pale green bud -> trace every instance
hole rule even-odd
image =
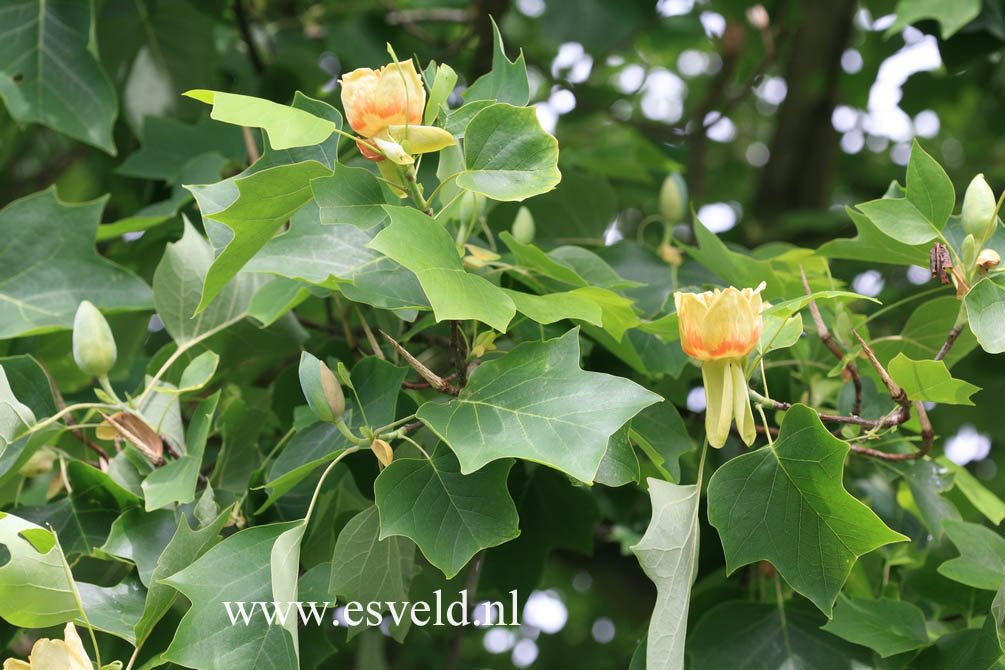
[[[961,257],[963,264],[963,270],[966,272],[973,267],[976,261],[977,253],[977,245],[973,234],[968,234],[962,243],[961,252]]]
[[[340,385],[334,373],[322,361],[306,351],[302,353],[299,369],[299,376],[303,393],[310,407],[321,421],[334,424],[340,421],[345,409],[345,399]]]
[[[108,324],[101,312],[90,302],[85,300],[80,303],[75,315],[72,338],[72,347],[74,359],[77,365],[85,374],[98,377],[105,377],[117,361],[117,349],[114,337]]]
[[[669,224],[674,224],[683,220],[686,215],[688,199],[687,185],[678,173],[671,173],[666,178],[661,187],[659,195],[659,211],[664,220]]]
[[[511,229],[511,233],[516,241],[522,244],[529,244],[533,242],[536,230],[535,223],[533,216],[529,209],[525,206],[521,206],[518,211],[514,219]]]
[[[964,230],[982,243],[988,239],[994,230],[994,214],[996,207],[996,201],[993,191],[984,178],[983,174],[977,174],[970,183],[965,194],[962,207],[962,222]]]

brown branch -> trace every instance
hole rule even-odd
[[[426,382],[414,382],[402,381],[402,388],[418,390],[430,388],[432,387],[430,383]],[[457,378],[457,373],[452,373],[452,374],[442,378],[445,381],[451,381]]]
[[[889,376],[886,370],[878,360],[873,351],[862,337],[854,329],[852,332],[858,340],[871,363],[886,386],[892,400],[909,412],[911,407],[911,402],[907,397],[905,392]]]
[[[861,426],[872,429],[897,426],[907,421],[910,415],[902,410],[896,412],[881,419],[872,420],[856,415],[840,415],[817,412],[821,421]],[[758,402],[769,402],[771,409],[782,411],[792,408],[792,403],[768,399],[762,400],[758,397]]]
[[[950,332],[945,343],[944,343],[939,351],[934,358],[934,360],[943,360],[946,356],[960,334],[963,327],[963,323],[954,327]]]
[[[810,300],[809,307],[816,329],[821,340],[840,362],[845,360],[845,354],[833,338],[823,320],[819,309],[814,300]],[[854,363],[847,361],[844,368],[851,378],[855,393],[851,414],[860,415],[862,402],[863,390],[859,371]],[[807,295],[812,294],[804,268],[800,266],[802,282]]]
[[[246,14],[242,0],[234,0],[233,5],[233,10],[238,24],[239,30],[246,45],[248,50],[248,55],[256,74],[261,75],[264,71],[264,65],[255,43],[248,18]]]
[[[402,357],[429,383],[431,387],[442,393],[453,395],[459,394],[459,389],[451,384],[446,380],[433,372],[413,356],[401,345],[388,334],[382,330],[378,330]]]
[[[82,429],[76,427],[77,423],[71,413],[68,413],[65,418],[65,422],[71,433],[82,443],[96,453],[108,463],[110,458],[107,452],[100,446],[86,437]],[[60,392],[50,371],[42,359],[37,359],[45,374],[58,411],[63,411],[66,407],[65,401]]]

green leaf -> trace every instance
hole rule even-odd
[[[829,433],[813,410],[803,405],[796,405],[786,412],[779,436],[771,445],[733,459],[718,469],[708,483],[708,514],[710,523],[719,531],[725,553],[727,570],[731,573],[741,566],[760,560],[769,560],[791,586],[829,615],[835,599],[858,557],[883,545],[908,539],[886,527],[874,512],[847,492],[842,485],[844,462],[850,446]]]
[[[943,670],[947,668],[971,668],[975,670],[987,670],[999,667],[1002,655],[1002,648],[995,616],[988,615],[981,628],[970,628],[946,634],[939,638],[936,644],[923,651],[912,663],[911,670]]]
[[[97,147],[114,156],[116,152],[112,137],[112,130],[118,109],[115,91],[98,61],[96,48],[92,48],[91,41],[94,29],[93,3],[13,0],[0,7],[0,25],[4,26],[4,42],[0,54],[0,94],[11,116],[20,122],[41,123],[59,132]]]
[[[333,175],[314,179],[311,183],[311,190],[319,208],[319,215],[321,224],[351,224],[365,230],[384,223],[388,220],[388,214],[382,206],[387,203],[384,190],[374,174],[366,169],[339,165]]]
[[[5,447],[36,423],[36,417],[32,409],[17,399],[10,385],[4,366],[0,364],[0,446]]]
[[[459,187],[478,193],[495,200],[521,200],[553,189],[562,178],[558,168],[558,141],[541,127],[533,108],[517,107],[501,103],[487,107],[475,115],[467,126],[464,143],[465,171],[457,177],[456,182]]]
[[[665,468],[675,482],[680,482],[680,469],[679,460],[680,456],[693,450],[694,446],[677,409],[670,400],[666,400],[644,409],[631,420],[630,436],[639,446],[656,466]]]
[[[139,508],[131,508],[113,522],[109,536],[100,550],[133,563],[137,566],[137,575],[143,585],[149,588],[151,584],[151,577],[157,565],[158,558],[176,533],[178,522],[174,510],[158,510],[154,512],[146,512]]]
[[[727,284],[740,288],[746,287],[753,288],[759,285],[762,280],[767,284],[763,295],[768,298],[777,298],[786,294],[782,283],[769,261],[762,260],[730,250],[719,238],[696,219],[694,225],[697,248],[685,248],[688,253],[706,267],[714,269],[715,274],[723,279]]]
[[[255,289],[254,277],[244,277],[225,287],[217,297],[197,315],[193,316],[199,303],[204,279],[213,262],[212,250],[209,244],[186,219],[184,223],[184,234],[180,240],[166,246],[163,256],[154,273],[153,281],[154,293],[154,304],[166,330],[177,344],[184,344],[202,336],[208,332],[237,322],[245,317]]]
[[[277,320],[312,296],[311,289],[300,281],[277,276],[272,278],[255,292],[248,309],[248,315],[266,327],[274,324]]]
[[[272,149],[277,151],[291,148],[316,145],[325,141],[338,127],[336,122],[315,115],[294,106],[281,105],[261,98],[209,90],[198,89],[187,91],[184,95],[213,106],[210,118],[235,125],[262,128],[267,135]]]
[[[981,525],[957,520],[945,520],[942,525],[949,538],[960,552],[960,556],[944,562],[937,568],[940,575],[975,588],[997,591],[1005,578],[1005,539],[995,532]]]
[[[856,644],[866,646],[880,654],[883,658],[928,646],[929,642],[924,615],[920,608],[910,603],[899,600],[850,598],[842,594],[838,599],[833,617],[821,629]]]
[[[374,484],[375,501],[380,513],[380,539],[395,535],[404,535],[415,542],[429,562],[441,570],[448,579],[457,574],[479,550],[507,542],[519,535],[517,512],[506,488],[507,476],[514,462],[506,460],[494,463],[475,473],[468,475],[461,474],[458,460],[449,449],[439,446],[429,459],[402,459],[393,461],[378,477]]]
[[[417,417],[449,445],[459,459],[462,473],[472,473],[493,460],[513,457],[527,459],[559,469],[585,482],[592,482],[606,450],[609,437],[622,425],[645,407],[660,401],[661,397],[626,379],[580,369],[579,330],[574,328],[561,337],[543,342],[524,342],[501,358],[484,363],[476,369],[456,399],[446,403],[428,402],[419,407]]]
[[[200,403],[191,417],[186,438],[186,452],[179,459],[172,461],[153,471],[143,480],[142,487],[147,511],[159,509],[175,502],[185,504],[194,501],[199,473],[202,466],[205,445],[220,396],[219,391]]]
[[[300,207],[312,199],[309,182],[312,177],[331,174],[335,167],[340,135],[334,133],[320,145],[278,151],[267,144],[262,157],[242,173],[217,183],[187,187],[193,194],[202,213],[207,234],[214,246],[216,259],[208,273],[199,308],[203,310],[211,299],[272,236],[281,224]],[[325,119],[339,128],[342,123],[341,115],[331,106],[298,93],[294,97],[293,107]],[[243,189],[237,184],[267,170],[269,175],[245,184]],[[274,199],[264,203],[257,199],[263,196]],[[323,173],[315,163],[325,168]]]
[[[513,254],[517,265],[534,271],[555,280],[578,287],[587,286],[587,281],[566,263],[556,260],[537,247],[532,244],[523,244],[515,240],[507,230],[500,233],[500,238]]]
[[[112,634],[132,644],[136,642],[134,630],[135,624],[141,617],[147,592],[134,575],[130,575],[118,584],[106,587],[80,582],[76,584],[83,606],[88,618],[86,623],[79,615],[76,620],[76,626],[85,626],[88,622],[96,629]]]
[[[866,216],[846,206],[846,212],[856,228],[858,234],[853,239],[840,238],[824,243],[817,252],[828,258],[858,260],[876,263],[884,263],[908,266],[913,265],[925,266],[928,262],[928,245],[923,244],[915,245],[906,244],[886,235]]]
[[[0,338],[9,338],[71,327],[77,307],[82,300],[89,300],[102,311],[148,310],[151,304],[151,291],[144,282],[133,274],[98,255],[94,247],[95,233],[108,196],[83,204],[65,204],[57,198],[55,187],[14,201],[0,211],[0,235],[5,241],[0,251]],[[51,244],[39,244],[39,240],[52,240]]]
[[[202,311],[214,299],[245,265],[296,211],[313,197],[310,185],[312,179],[332,174],[331,170],[321,163],[312,160],[293,164],[271,167],[237,179],[233,183],[237,193],[233,201],[221,210],[208,202],[197,186],[192,189],[203,215],[225,225],[231,231],[229,239],[217,255],[207,273],[202,295],[197,312]]]
[[[232,625],[224,603],[237,601],[269,603],[273,602],[272,550],[278,539],[288,531],[302,526],[302,520],[251,527],[232,535],[183,569],[160,581],[178,590],[192,602],[192,606],[182,619],[170,645],[163,655],[165,660],[199,670],[230,670],[234,668],[266,667],[276,670],[294,670],[298,667],[295,641],[288,630],[279,625],[269,625],[261,611],[257,609],[248,626],[241,619],[237,625]],[[233,612],[237,613],[236,605],[232,604]]]
[[[195,531],[190,527],[188,517],[182,516],[171,539],[159,556],[150,577],[149,586],[142,615],[134,627],[137,640],[142,643],[149,635],[156,624],[170,608],[177,596],[177,591],[163,582],[165,578],[192,564],[216,542],[220,531],[232,515],[229,507],[203,527]]]
[[[609,438],[606,452],[600,464],[595,478],[595,482],[611,487],[617,487],[632,483],[638,483],[641,475],[639,461],[632,446],[629,436],[629,429],[630,423],[626,423]]]
[[[961,308],[960,301],[950,294],[926,301],[917,307],[908,318],[898,338],[881,338],[871,343],[879,361],[886,367],[897,353],[902,353],[909,358],[916,360],[929,359],[933,358],[945,342],[948,334],[956,322]],[[977,342],[972,333],[965,328],[960,334],[944,360],[947,367],[951,368],[977,346]]]
[[[937,21],[941,24],[943,40],[947,39],[953,35],[978,16],[981,10],[981,0],[957,0],[953,2],[943,2],[939,0],[899,0],[894,11],[896,19],[885,34],[889,36],[901,32],[904,28],[924,19],[932,19]]]
[[[391,224],[379,232],[367,246],[380,252],[414,272],[432,308],[437,321],[476,319],[501,332],[505,331],[516,310],[513,301],[499,288],[482,277],[466,271],[452,239],[437,221],[414,209],[395,206],[384,206],[391,219]]]
[[[942,360],[912,360],[900,353],[889,362],[887,369],[890,376],[905,392],[912,400],[973,406],[970,396],[981,389],[973,384],[953,378]]]
[[[854,670],[872,666],[870,656],[865,650],[819,630],[826,619],[811,608],[789,601],[781,608],[777,605],[738,601],[728,601],[717,604],[700,619],[689,636],[687,652],[693,668],[744,670],[792,669],[797,670]]]
[[[943,455],[939,455],[935,460],[940,466],[948,469],[953,475],[953,482],[955,486],[970,502],[980,512],[996,525],[1000,524],[1005,517],[1005,503],[999,497],[984,486],[968,469],[953,462]]]
[[[915,508],[910,510],[919,515],[923,523],[936,541],[942,539],[943,529],[942,522],[947,519],[960,520],[960,513],[952,503],[940,495],[952,487],[952,479],[946,475],[945,471],[929,460],[911,460],[896,462],[883,462],[881,466],[899,474],[907,485]]]
[[[858,209],[863,213],[886,235],[904,244],[912,246],[927,243],[939,236],[949,217],[955,204],[955,191],[951,181],[939,164],[915,141],[908,164],[905,197],[886,197],[857,205]]]
[[[290,230],[270,240],[246,266],[247,271],[269,273],[339,290],[349,299],[387,309],[415,310],[428,309],[429,304],[414,273],[367,246],[376,234],[376,228],[366,232],[350,224],[321,224],[317,204],[310,203],[292,217]]]
[[[465,100],[469,102],[483,100],[488,100],[510,104],[521,107],[528,103],[530,96],[530,89],[524,57],[522,50],[515,61],[511,61],[507,58],[502,37],[494,19],[490,16],[493,32],[493,53],[492,68],[490,72],[479,77],[464,93]]]
[[[648,483],[652,504],[652,518],[641,541],[632,548],[644,572],[657,586],[657,601],[650,620],[647,640],[646,667],[650,670],[682,670],[684,666],[684,645],[692,584],[696,575],[699,532],[698,523],[699,493],[696,485],[681,486],[649,477]]]
[[[516,310],[534,321],[543,324],[549,324],[565,319],[580,319],[597,326],[602,325],[602,310],[596,301],[574,291],[551,293],[539,296],[509,289],[503,289],[516,306]]]
[[[435,62],[431,62],[428,72],[435,67],[435,76],[429,90],[429,95],[423,117],[423,125],[429,126],[434,124],[441,112],[447,110],[447,101],[456,86],[458,75],[450,66],[444,63],[436,66]]]
[[[13,626],[39,628],[57,625],[73,619],[79,613],[64,566],[64,559],[51,532],[39,526],[7,513],[0,512],[0,546],[8,559],[0,568],[0,616]]]
[[[140,149],[127,157],[115,170],[117,174],[152,180],[164,180],[171,184],[194,183],[183,179],[183,172],[188,164],[201,155],[210,155],[214,152],[223,158],[238,159],[245,157],[247,149],[240,129],[216,123],[207,118],[201,118],[194,126],[169,118],[154,116],[146,116],[143,121]]]
[[[371,505],[350,519],[340,532],[334,549],[328,593],[342,602],[352,601],[402,604],[409,600],[409,590],[415,570],[414,561],[415,545],[409,538],[397,536],[381,537],[381,524],[376,506]],[[403,622],[400,628],[407,630],[408,624]],[[393,631],[397,624],[392,624]]]
[[[989,353],[996,354],[1005,352],[1005,290],[999,282],[989,277],[977,283],[966,295],[965,303],[969,321],[969,327],[984,350]]]

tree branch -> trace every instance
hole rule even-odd
[[[845,360],[845,354],[834,340],[824,322],[818,307],[813,299],[809,303],[810,311],[819,336],[827,348],[841,361]],[[856,365],[848,360],[844,368],[850,376],[855,390],[855,395],[851,414],[858,416],[861,412],[862,396],[863,392],[860,375]],[[808,295],[812,294],[804,268],[800,265],[801,276],[804,289]]]
[[[960,324],[951,329],[946,341],[942,346],[934,358],[934,360],[943,360],[946,356],[960,334],[964,324]]]

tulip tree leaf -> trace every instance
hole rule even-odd
[[[96,52],[89,47],[94,26],[93,2],[15,0],[0,6],[0,24],[3,28],[3,42],[0,48],[0,94],[12,118],[22,122],[36,122],[115,155],[112,130],[118,109],[115,90],[99,64]]]
[[[465,474],[475,471],[493,460],[514,457],[535,461],[564,471],[585,482],[593,481],[606,450],[609,437],[623,424],[644,408],[662,400],[659,396],[626,379],[580,369],[579,330],[574,328],[561,337],[548,341],[523,343],[501,358],[484,363],[476,369],[456,399],[446,403],[428,402],[420,407],[417,416],[453,449]]]
[[[261,158],[240,174],[213,184],[186,186],[193,194],[202,213],[207,234],[214,246],[216,258],[207,274],[199,307],[200,312],[294,213],[313,198],[309,181],[317,177],[331,175],[336,163],[339,135],[333,134],[319,145],[277,150],[267,145]],[[339,128],[342,123],[341,114],[330,106],[297,93],[292,107],[325,119]]]
[[[268,603],[273,601],[272,551],[277,542],[286,532],[302,527],[302,520],[251,527],[232,535],[183,569],[160,581],[178,590],[193,603],[182,619],[170,645],[163,655],[164,660],[200,670],[228,670],[234,668],[268,667],[277,670],[295,670],[298,666],[295,640],[287,629],[279,625],[269,625],[259,610],[246,626],[242,620],[235,626],[231,622],[223,602],[244,601],[248,604],[257,601]]]
[[[720,531],[728,572],[758,560],[769,560],[793,588],[811,600],[826,614],[830,614],[834,601],[858,557],[883,545],[908,539],[886,527],[873,511],[849,494],[842,485],[843,465],[849,446],[828,432],[813,409],[797,404],[786,412],[779,436],[772,445],[733,459],[716,471],[708,485],[708,514],[710,523]]]
[[[558,168],[558,141],[541,127],[533,108],[520,107],[499,103],[487,107],[476,114],[467,125],[464,144],[465,171],[456,178],[457,186],[483,195],[491,199],[506,201],[520,200],[552,190],[562,178]]]
[[[1005,517],[1005,502],[981,483],[968,469],[955,463],[943,455],[935,459],[939,466],[947,469],[952,475],[953,486],[958,490],[969,500],[971,504],[993,523],[998,526]]]
[[[152,471],[142,483],[146,511],[159,509],[175,502],[186,504],[192,502],[195,498],[199,472],[202,465],[204,450],[212,421],[220,396],[220,391],[199,403],[190,420],[186,437],[186,452],[180,458]]]
[[[506,488],[507,475],[514,462],[509,460],[496,462],[473,474],[461,474],[458,460],[449,449],[439,446],[429,459],[403,459],[393,461],[378,477],[374,485],[375,500],[380,513],[381,540],[394,535],[404,535],[415,542],[428,560],[449,578],[457,574],[479,550],[507,542],[519,534],[516,508]]]
[[[911,246],[927,243],[936,238],[948,220],[955,203],[955,191],[951,181],[939,164],[922,149],[919,143],[915,141],[908,164],[905,197],[887,197],[856,205],[881,232],[899,242]]]
[[[64,566],[64,559],[50,531],[11,514],[0,512],[0,545],[7,560],[0,568],[0,616],[14,627],[39,628],[57,625],[73,619],[79,612]]]
[[[970,396],[981,389],[965,381],[953,378],[942,360],[926,360],[914,361],[900,353],[887,364],[888,374],[905,392],[913,400],[950,404],[973,405]]]
[[[657,585],[657,600],[650,622],[647,640],[647,656],[646,669],[651,670],[681,670],[684,666],[684,646],[691,589],[695,576],[698,547],[698,518],[699,498],[697,485],[682,486],[649,477],[648,482],[652,506],[652,516],[648,527],[640,542],[632,548],[644,572]]]
[[[150,289],[143,281],[130,272],[99,256],[95,249],[95,236],[107,197],[81,204],[65,204],[57,198],[55,187],[14,201],[0,211],[0,236],[5,241],[0,249],[0,338],[9,338],[71,327],[78,304],[86,298],[103,311],[147,310],[151,303]]]
[[[507,58],[502,37],[494,19],[490,17],[493,30],[493,55],[491,71],[477,79],[464,93],[464,99],[468,102],[487,100],[506,103],[521,107],[528,103],[530,96],[530,89],[524,57],[522,50],[514,62]]]
[[[268,137],[272,149],[279,150],[316,145],[325,141],[338,128],[337,123],[293,106],[287,106],[251,96],[199,89],[187,91],[184,95],[213,106],[210,118],[235,125],[262,128]]]
[[[680,480],[680,456],[693,450],[694,446],[678,411],[671,401],[667,400],[641,410],[632,420],[630,427],[630,437],[642,450],[656,466],[664,468],[675,483]]]
[[[981,525],[957,520],[948,519],[943,521],[943,527],[949,538],[960,552],[960,556],[944,562],[938,568],[939,573],[948,578],[975,588],[990,590],[997,590],[1005,578],[1005,539],[995,532]]]
[[[996,354],[1005,352],[1005,289],[1002,284],[992,278],[986,278],[975,285],[966,295],[965,303],[969,319],[969,327],[984,350],[989,353]]]
[[[363,168],[348,167],[339,165],[333,175],[316,179],[311,182],[311,188],[314,198],[318,204],[320,223],[325,224],[351,224],[365,230],[386,222],[389,216],[382,206],[385,202],[384,193],[380,183],[372,172]]]
[[[907,266],[912,265],[926,266],[929,259],[928,245],[924,244],[911,245],[899,241],[885,234],[867,216],[846,206],[845,210],[857,230],[857,235],[853,238],[839,238],[828,241],[818,249],[818,253],[828,258],[858,260]]]
[[[958,0],[948,3],[937,0],[899,0],[894,11],[896,19],[886,32],[887,36],[899,33],[906,27],[927,18],[934,19],[940,23],[942,38],[948,39],[980,14],[981,8],[981,0]]]
[[[574,291],[551,293],[539,296],[509,289],[502,289],[512,299],[518,311],[534,321],[543,324],[549,324],[565,319],[579,319],[597,326],[602,325],[602,311],[597,302],[583,295],[578,294]]]
[[[452,239],[438,222],[415,209],[396,206],[384,206],[391,219],[391,224],[379,232],[367,246],[380,252],[414,272],[432,308],[437,321],[453,319],[476,319],[501,332],[505,331],[516,310],[513,302],[505,292],[484,278],[466,271]]]
[[[885,599],[875,599],[849,598],[842,594],[838,599],[833,618],[821,628],[850,642],[868,647],[885,657],[928,646],[929,642],[924,615],[920,608],[908,602]]]
[[[738,601],[728,601],[717,604],[700,619],[689,636],[687,652],[693,668],[727,668],[738,670],[796,669],[801,670],[854,670],[865,667],[873,667],[867,650],[820,630],[826,619],[804,603],[786,602],[782,610],[774,603],[769,604]]]

